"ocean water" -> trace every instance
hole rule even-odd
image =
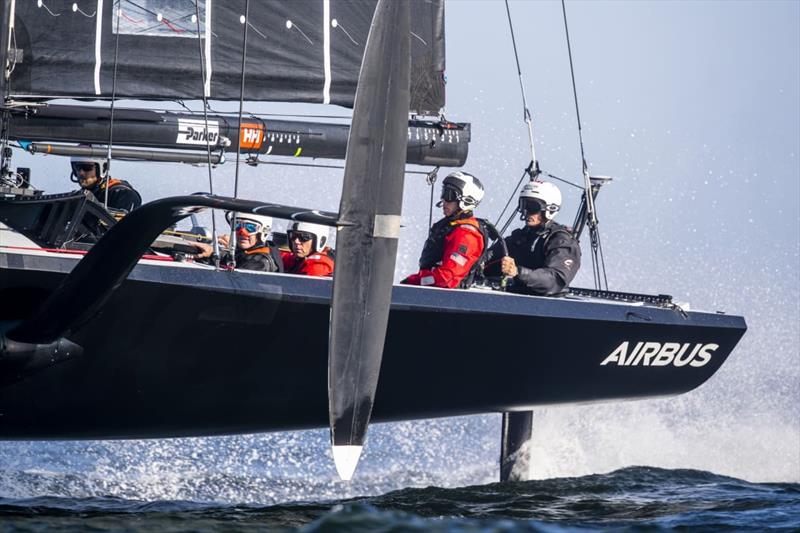
[[[330,455],[325,431],[205,438],[141,441],[50,442],[0,442],[0,531],[200,531],[583,531],[605,529],[617,531],[746,530],[794,531],[800,529],[800,483],[754,482],[694,469],[631,466],[600,474],[550,477],[523,482],[498,483],[499,415],[375,425],[353,482],[338,481]],[[530,450],[532,461],[544,462],[536,436]],[[531,474],[540,473],[540,466],[527,465]],[[566,454],[552,460],[569,461]]]
[[[147,501],[110,496],[98,496],[82,498],[51,496],[31,498],[0,498],[0,524],[3,531],[107,531],[118,530],[143,531],[343,531],[542,531],[547,532],[603,530],[624,531],[797,531],[800,526],[800,483],[755,483],[695,470],[671,470],[648,467],[630,467],[605,474],[512,483],[497,483],[456,488],[425,487],[396,490],[377,496],[271,504],[210,502],[183,500]],[[26,474],[29,483],[53,483],[46,472]],[[251,480],[230,478],[225,483],[246,485]],[[196,481],[212,485],[221,481],[210,476]],[[274,485],[292,484],[289,480],[273,479]],[[263,480],[254,480],[256,485],[264,485]]]

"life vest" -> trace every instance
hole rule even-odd
[[[95,197],[100,203],[104,203],[105,199],[105,195],[109,195],[107,202],[109,207],[113,208],[131,210],[137,208],[142,205],[142,200],[139,194],[130,183],[124,180],[110,178],[97,183],[93,188],[89,189]],[[124,205],[117,205],[121,201]]]
[[[562,233],[572,238],[574,238],[567,227],[554,222],[549,222],[546,226],[538,231],[530,231],[525,228],[521,228],[514,230],[507,240],[510,255],[514,257],[517,264],[531,268],[540,268],[544,263],[546,253],[550,239],[557,234]]]
[[[483,239],[483,249],[479,258],[473,265],[468,273],[459,284],[457,288],[467,288],[471,286],[477,273],[481,270],[488,251],[489,236],[484,220],[471,215],[468,217],[453,219],[446,217],[435,223],[431,228],[423,247],[419,262],[420,270],[430,270],[442,261],[444,250],[445,238],[459,226],[469,226],[480,232]]]
[[[328,276],[332,275],[334,268],[334,261],[328,254],[328,247],[321,251],[312,253],[303,259],[298,259],[291,251],[281,251],[281,257],[283,262],[284,272],[289,273],[314,276]]]
[[[250,257],[258,255],[264,256],[271,267],[274,267],[274,270],[270,269],[270,271],[283,272],[283,262],[276,248],[263,244],[243,251],[241,255],[245,260]]]

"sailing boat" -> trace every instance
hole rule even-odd
[[[92,1],[75,2],[72,10],[57,11],[47,2],[5,3],[1,22],[5,59],[3,132],[30,150],[68,155],[96,150],[50,142],[106,142],[113,123],[112,156],[179,161],[224,161],[224,153],[346,158],[344,188],[339,213],[208,195],[166,198],[149,203],[118,222],[84,195],[46,195],[25,186],[23,173],[11,171],[4,149],[3,186],[0,190],[0,231],[0,294],[6,303],[0,322],[0,439],[135,438],[211,435],[330,426],[335,458],[343,478],[352,475],[370,420],[390,421],[491,412],[524,412],[541,405],[683,394],[705,382],[723,363],[747,329],[741,316],[681,310],[670,298],[598,291],[550,299],[481,289],[460,291],[392,285],[404,162],[459,167],[466,159],[470,126],[439,120],[407,120],[409,109],[417,116],[435,116],[444,100],[443,2],[306,2],[270,2],[269,9],[255,9],[247,2],[173,2],[168,14],[152,8],[161,2]],[[163,230],[200,208],[230,209],[337,226],[337,269],[333,280],[243,271],[222,271],[147,253]],[[209,99],[288,100],[352,106],[354,119],[349,127],[228,116],[53,105],[53,98],[111,99],[122,97],[145,99]],[[537,336],[535,354],[519,344],[519,330]],[[475,339],[456,353],[449,348],[452,335]],[[503,432],[504,457],[519,448]],[[260,331],[257,347],[245,333]],[[265,38],[246,41],[248,31]]]

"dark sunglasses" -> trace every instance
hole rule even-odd
[[[75,168],[76,172],[79,171],[89,172],[90,171],[95,170],[95,164],[91,163],[83,163],[79,164],[75,164]]]
[[[293,231],[289,231],[288,236],[290,242],[298,238],[301,242],[307,242],[313,239],[314,235],[310,232],[291,230]]]
[[[459,200],[461,196],[460,192],[456,189],[449,187],[442,189],[441,200],[448,202],[453,202]]]
[[[235,226],[235,230],[243,229],[250,233],[256,233],[261,229],[261,225],[257,223],[249,221],[237,221]]]
[[[527,198],[522,200],[521,198],[519,207],[521,211],[523,211],[528,214],[534,214],[545,210],[545,207],[541,201],[534,199]]]

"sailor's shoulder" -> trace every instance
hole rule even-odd
[[[560,224],[552,223],[548,231],[547,237],[546,237],[548,244],[556,244],[560,246],[570,245],[571,246],[577,246],[578,242],[575,238],[570,228]]]
[[[118,188],[122,188],[133,189],[133,186],[126,180],[114,178],[109,178],[107,188],[109,189]]]
[[[548,232],[550,236],[555,236],[557,235],[565,237],[574,239],[572,229],[564,225],[555,222],[551,222],[548,226]]]
[[[333,260],[327,253],[323,252],[318,252],[308,256],[307,260],[309,260],[323,263],[327,263],[332,264]]]
[[[462,238],[467,237],[482,238],[482,233],[479,227],[475,225],[468,223],[461,223],[455,226],[454,226],[450,234],[450,238]]]
[[[522,227],[513,230],[510,235],[505,238],[508,244],[523,244],[528,241],[531,234],[531,232],[525,231],[526,227]]]

